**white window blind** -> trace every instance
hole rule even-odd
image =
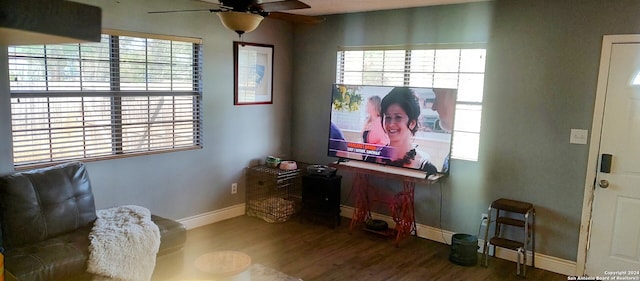
[[[477,46],[466,46],[462,48],[458,46],[439,46],[435,49],[433,46],[373,47],[360,47],[346,48],[337,52],[337,60],[336,83],[359,85],[376,85],[453,88],[458,90],[452,146],[452,158],[477,161],[480,136],[480,131],[486,50]]]
[[[197,148],[201,148],[201,57],[200,44],[178,40],[123,36],[103,34],[101,42],[74,44],[9,46],[9,74],[10,84],[14,166],[26,166],[73,160],[94,160]]]

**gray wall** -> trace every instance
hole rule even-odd
[[[329,16],[324,23],[311,27],[295,27],[294,32],[294,65],[292,150],[295,159],[315,163],[327,163],[336,159],[325,156],[330,107],[330,86],[335,80],[337,46],[387,45],[452,42],[487,42],[487,56],[479,162],[452,160],[451,176],[441,184],[416,186],[416,212],[418,223],[456,232],[477,233],[480,215],[494,199],[504,197],[533,202],[537,212],[536,250],[541,253],[569,260],[576,260],[588,150],[588,145],[569,144],[570,128],[591,129],[602,36],[606,34],[640,33],[640,1],[552,0],[500,0],[491,2]],[[343,172],[343,202],[351,205],[352,199],[348,199],[352,176]]]
[[[103,7],[103,28],[203,38],[203,130],[204,148],[197,150],[87,163],[93,186],[97,207],[102,208],[125,204],[138,204],[148,208],[157,214],[176,219],[184,218],[244,203],[243,169],[258,159],[263,159],[268,155],[289,155],[290,140],[291,74],[293,63],[290,56],[292,44],[292,29],[289,23],[266,19],[255,32],[244,35],[243,41],[271,44],[275,45],[274,105],[233,106],[233,41],[238,39],[237,34],[225,29],[216,15],[207,12],[148,15],[147,11],[177,9],[208,8],[213,6],[193,1],[158,0],[154,1],[97,1],[86,0],[81,2]],[[10,141],[9,86],[6,78],[0,80],[0,173],[7,173],[13,170]],[[0,77],[7,77],[6,46],[0,46]],[[240,182],[239,192],[234,195],[229,194],[232,182]]]
[[[204,149],[198,150],[88,163],[98,208],[124,204],[137,204],[148,207],[155,213],[173,218],[183,218],[223,208],[244,202],[243,168],[258,159],[273,154],[313,163],[326,163],[336,160],[325,156],[328,131],[330,85],[335,79],[336,46],[453,42],[488,42],[480,155],[479,162],[452,160],[452,176],[440,185],[417,186],[417,222],[457,232],[477,233],[480,214],[494,198],[504,197],[530,201],[537,206],[537,250],[545,254],[571,260],[576,258],[588,146],[568,144],[570,128],[591,129],[591,124],[601,43],[603,34],[640,33],[640,1],[563,0],[501,0],[492,2],[331,16],[321,25],[292,27],[288,24],[268,19],[254,32],[245,35],[244,41],[275,44],[274,105],[233,106],[233,85],[232,41],[238,40],[235,34],[223,28],[216,16],[207,13],[162,15],[147,15],[146,11],[208,7],[195,1],[158,0],[154,1],[111,1],[83,0],[103,8],[103,26],[107,28],[204,38]],[[12,172],[8,81],[0,78],[0,173]],[[6,50],[0,53],[0,77],[7,77]],[[229,195],[231,182],[241,182],[238,195]],[[347,198],[351,178],[347,175],[343,184],[343,198]]]

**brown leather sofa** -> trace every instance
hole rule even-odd
[[[88,173],[84,164],[76,162],[13,174],[0,177],[0,215],[1,239],[7,275],[20,280],[91,280],[93,276],[86,272],[86,265],[89,255],[88,247],[90,242],[88,236],[96,217],[95,205]],[[161,244],[156,258],[157,262],[153,280],[157,280],[181,271],[183,262],[183,246],[186,240],[186,231],[184,226],[176,221],[152,215],[152,219],[159,227],[161,235]]]

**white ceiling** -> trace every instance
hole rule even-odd
[[[466,3],[473,2],[490,1],[488,0],[301,0],[312,7],[309,9],[305,9],[285,11],[286,12],[305,15],[322,15],[339,14],[359,12],[380,10],[384,10],[428,6]],[[264,2],[272,2],[272,0],[264,0]]]

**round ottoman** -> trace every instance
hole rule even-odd
[[[198,270],[204,273],[209,277],[215,278],[215,280],[234,281],[250,281],[250,272],[249,268],[251,264],[251,257],[244,253],[239,251],[216,251],[201,255],[195,260],[195,265]]]

